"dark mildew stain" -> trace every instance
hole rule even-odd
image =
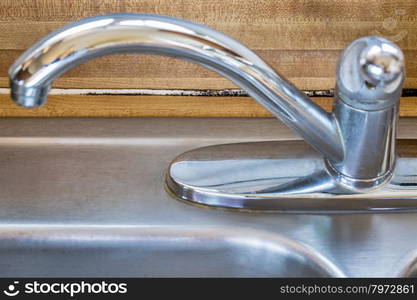
[[[109,91],[92,90],[79,94],[90,95],[110,95],[143,96],[150,96],[154,95],[163,96],[188,96],[211,97],[250,97],[246,91],[238,89],[211,90],[118,90],[116,89]],[[314,97],[334,97],[334,90],[313,90],[311,91],[303,91],[307,96]]]
[[[210,97],[250,97],[246,91],[238,89],[225,89],[223,90],[132,90],[128,91],[124,90],[112,90],[108,92],[96,90],[97,91],[91,91],[81,94],[90,95],[111,95],[150,96],[154,95],[161,96],[187,96]],[[304,90],[303,93],[310,97],[334,97],[334,92],[333,88],[328,90]],[[403,89],[402,97],[417,97],[417,89]]]
[[[226,89],[224,90],[143,90],[123,91],[113,90],[110,92],[90,91],[83,94],[88,95],[120,95],[143,96],[149,96],[153,95],[164,96],[192,96],[223,97],[248,97],[248,95],[245,91],[238,89]]]
[[[107,95],[140,96],[183,96],[206,97],[250,97],[246,91],[239,89],[207,90],[172,90],[144,89],[52,89],[50,93],[52,95],[90,95],[94,96]],[[330,89],[326,90],[304,90],[303,93],[310,97],[334,97],[334,89]],[[402,97],[417,97],[417,89],[403,89],[402,93]],[[0,88],[0,94],[9,94],[11,89],[5,88]]]
[[[417,89],[403,89],[402,92],[402,97],[417,97]]]

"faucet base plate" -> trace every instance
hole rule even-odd
[[[176,158],[170,165],[166,178],[167,189],[179,199],[214,207],[231,208],[255,211],[302,212],[316,213],[327,212],[382,212],[417,211],[417,140],[398,140],[398,159],[394,174],[390,182],[379,188],[365,193],[353,193],[343,188],[327,170],[323,157],[303,141],[277,141],[227,144],[204,147],[187,152]]]

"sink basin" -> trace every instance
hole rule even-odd
[[[310,249],[282,237],[235,229],[211,227],[205,228],[193,228],[126,226],[55,226],[15,227],[2,228],[0,252],[0,276],[16,277],[20,276],[31,277],[83,277],[87,276],[98,277],[167,277],[223,277],[243,277],[247,276],[278,277],[316,277],[343,276],[342,272],[334,265]]]
[[[287,214],[214,209],[192,205],[173,198],[165,191],[164,178],[169,163],[181,153],[194,148],[227,143],[276,140],[295,140],[299,138],[275,119],[134,118],[34,119],[2,118],[0,122],[0,251],[0,276],[9,277],[83,276],[124,277],[133,276],[224,277],[341,277],[380,277],[415,276],[415,271],[399,271],[399,261],[417,251],[416,213],[342,214]],[[399,122],[399,136],[403,139],[417,139],[416,119],[406,119]]]

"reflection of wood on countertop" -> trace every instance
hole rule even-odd
[[[346,0],[289,0],[281,1],[259,0],[182,0],[159,0],[155,1],[141,0],[48,0],[0,0],[0,88],[8,88],[7,69],[22,52],[41,37],[65,24],[93,15],[118,12],[155,13],[183,18],[209,26],[230,35],[250,48],[302,90],[325,90],[334,88],[334,74],[339,54],[352,40],[361,36],[378,34],[392,39],[404,50],[407,66],[406,88],[417,89],[417,8],[415,0],[370,0],[366,1]],[[54,83],[54,88],[133,89],[189,89],[196,90],[237,88],[234,84],[213,72],[194,64],[170,58],[133,54],[125,54],[100,58],[77,67],[64,75]],[[71,96],[71,100],[58,101],[59,96],[52,96],[49,104],[36,113],[40,115],[116,115],[120,116],[141,115],[186,115],[257,116],[266,114],[264,110],[247,98],[217,99],[174,97],[169,101],[165,96],[152,98],[145,96],[81,96]],[[0,115],[34,115],[36,111],[25,111],[16,109],[3,101],[6,96],[1,95]],[[402,115],[417,115],[417,101],[411,97],[403,104]],[[329,101],[317,99],[323,103]]]

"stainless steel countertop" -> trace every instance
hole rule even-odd
[[[197,207],[174,199],[164,191],[164,173],[170,161],[183,152],[198,147],[223,143],[256,141],[300,139],[276,119],[218,118],[162,118],[36,119],[2,118],[0,124],[0,235],[11,227],[86,226],[155,226],[197,228],[239,228],[241,232],[261,232],[272,235],[277,234],[307,246],[335,264],[348,276],[360,277],[403,276],[417,256],[417,213],[360,214],[290,214],[241,212]],[[399,125],[399,138],[417,138],[417,119],[401,119]]]

